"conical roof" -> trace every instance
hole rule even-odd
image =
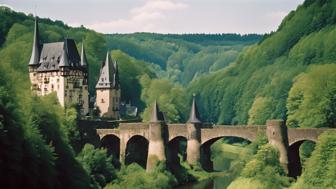
[[[82,42],[81,53],[81,60],[80,64],[83,68],[87,68],[87,64],[88,65],[85,51],[84,46],[84,42]]]
[[[109,52],[107,52],[106,59],[104,63],[102,65],[100,73],[100,76],[96,86],[96,88],[115,88],[114,81],[115,70],[114,65],[112,62]]]
[[[150,122],[152,123],[163,122],[164,120],[163,114],[160,110],[156,100],[155,101],[153,105],[153,108],[151,116],[151,118]]]
[[[29,62],[28,65],[37,65],[39,64],[40,54],[40,41],[39,34],[38,23],[38,19],[36,16],[35,18],[34,35],[32,51],[31,57]]]
[[[201,123],[200,119],[198,118],[200,117],[199,114],[195,98],[195,94],[193,97],[193,100],[192,105],[189,118],[188,123]]]

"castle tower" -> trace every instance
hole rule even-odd
[[[36,16],[34,31],[34,37],[31,57],[28,65],[32,91],[39,96],[47,95],[55,92],[61,107],[69,106],[73,104],[77,104],[82,115],[86,115],[89,111],[88,100],[89,102],[88,83],[88,74],[87,70],[88,66],[84,49],[82,45],[82,53],[80,57],[74,40],[70,39],[66,39],[60,42],[44,43],[41,49],[38,24],[38,20]]]
[[[100,116],[118,119],[120,118],[119,110],[120,100],[120,85],[119,80],[118,67],[116,62],[112,63],[109,53],[107,53],[105,62],[102,65],[100,72],[100,76],[96,86],[96,106],[99,108],[100,112]]]

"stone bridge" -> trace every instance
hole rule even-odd
[[[260,133],[266,133],[269,143],[279,150],[280,154],[280,162],[289,175],[295,177],[301,174],[301,168],[299,152],[300,145],[305,141],[310,141],[317,142],[319,135],[328,130],[336,131],[335,129],[321,128],[287,128],[283,120],[271,120],[267,121],[266,125],[243,125],[239,126],[219,125],[212,125],[201,123],[194,98],[188,122],[184,124],[165,124],[164,117],[155,102],[150,123],[120,123],[118,128],[110,129],[95,129],[101,141],[101,146],[108,148],[111,154],[120,162],[130,163],[128,156],[131,156],[128,151],[132,148],[136,152],[135,156],[143,156],[143,160],[136,161],[150,171],[157,161],[167,161],[171,163],[179,163],[178,154],[179,143],[184,140],[187,144],[186,148],[185,159],[191,165],[200,165],[206,170],[210,171],[214,168],[211,159],[211,145],[219,139],[225,137],[236,137],[244,139],[251,142],[255,140]]]

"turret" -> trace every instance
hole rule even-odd
[[[105,61],[102,65],[100,72],[100,76],[98,81],[96,85],[96,90],[97,94],[96,99],[96,104],[100,111],[100,116],[109,117],[116,119],[119,119],[119,111],[120,95],[119,78],[116,63],[113,64],[110,56],[108,51]]]
[[[146,170],[148,171],[152,171],[158,161],[166,161],[166,149],[165,149],[168,138],[167,137],[167,127],[165,123],[163,114],[160,110],[158,105],[156,101],[155,101],[153,105],[153,106],[149,127],[150,132],[149,135],[149,143],[148,152],[147,165]]]
[[[29,68],[29,72],[33,72],[39,65],[40,53],[40,43],[39,32],[38,23],[38,19],[39,18],[35,17],[34,35],[32,50],[32,51],[29,63],[28,64]]]
[[[189,119],[186,124],[187,128],[188,135],[187,148],[187,160],[188,164],[193,165],[199,165],[200,163],[201,158],[200,154],[201,140],[201,132],[200,130],[201,126],[201,122],[199,116],[199,114],[195,97],[195,95],[193,95],[193,99],[191,108],[190,113]]]
[[[195,95],[193,95],[193,98],[192,105],[189,118],[188,123],[201,123],[201,121],[199,119],[199,114],[197,106],[195,99]]]
[[[152,111],[151,118],[150,122],[153,123],[159,123],[164,122],[164,118],[163,114],[160,110],[158,106],[156,99],[155,102],[154,102]]]
[[[288,174],[288,144],[287,131],[287,127],[284,121],[282,120],[267,120],[266,124],[267,126],[266,132],[269,144],[273,145],[279,152],[279,161],[281,165]]]

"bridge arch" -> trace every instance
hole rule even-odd
[[[249,143],[253,142],[252,141],[243,137],[237,136],[219,136],[210,139],[201,144],[201,164],[204,170],[209,171],[213,171],[213,163],[211,157],[212,157],[211,148],[212,145],[219,140],[225,138],[232,138],[237,139],[241,141],[246,141]]]
[[[107,149],[107,153],[112,156],[112,162],[115,167],[120,167],[120,158],[119,160],[120,154],[120,139],[118,136],[111,134],[107,135],[106,135],[101,139],[100,146],[102,148],[103,148]]]
[[[168,142],[168,161],[170,166],[172,167],[179,166],[180,160],[178,155],[181,154],[183,159],[183,161],[185,161],[187,156],[187,138],[183,136],[177,136],[173,138]]]
[[[146,168],[148,153],[149,140],[145,137],[141,135],[134,135],[127,140],[126,149],[125,160],[125,164],[128,165],[132,163],[136,163],[143,167],[144,168]]]
[[[288,167],[288,175],[295,178],[301,175],[302,171],[301,159],[300,154],[300,149],[301,145],[305,142],[312,142],[316,144],[316,140],[312,139],[299,139],[294,142],[291,143],[288,148],[288,162],[289,160]]]

